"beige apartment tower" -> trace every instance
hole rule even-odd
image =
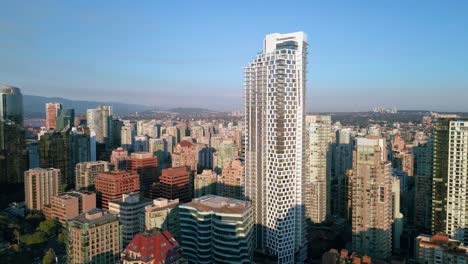
[[[168,230],[174,237],[179,238],[180,233],[178,209],[179,199],[170,200],[163,198],[154,199],[152,204],[145,207],[145,217],[144,215],[145,222],[145,226],[146,230],[159,229]]]
[[[322,115],[308,115],[306,118],[306,167],[305,192],[305,199],[306,217],[310,219],[313,223],[321,223],[325,221],[330,212],[331,174],[331,165],[330,167],[331,155],[330,147],[331,139],[331,117]]]
[[[122,248],[119,220],[117,216],[101,209],[95,208],[72,219],[67,222],[68,239],[67,244],[67,256],[69,264],[89,264],[93,263],[110,264],[118,263],[119,259],[119,255]]]
[[[105,161],[90,161],[92,162],[87,162],[77,163],[75,172],[76,178],[75,187],[77,190],[91,186],[95,185],[95,179],[99,173],[104,172],[109,172],[109,163]]]
[[[42,210],[44,205],[50,204],[51,198],[59,193],[60,179],[60,170],[52,168],[48,169],[36,168],[27,171],[24,173],[25,195],[25,200],[27,208],[31,210]]]
[[[392,230],[393,214],[392,205],[393,201],[392,196],[392,186],[391,163],[387,161],[386,149],[387,145],[385,139],[373,136],[366,138],[357,138],[353,159],[354,159],[353,169],[349,181],[350,203],[352,214],[352,247],[355,252],[361,255],[367,255],[373,258],[385,260],[391,256],[392,248]]]
[[[232,160],[224,166],[221,178],[222,183],[221,184],[222,196],[239,199],[241,199],[244,197],[245,171],[244,165],[242,164],[241,160]]]

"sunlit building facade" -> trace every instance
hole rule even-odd
[[[304,130],[307,43],[306,35],[302,32],[285,34],[276,33],[265,36],[263,52],[257,55],[244,70],[245,106],[245,173],[246,177],[245,186],[247,198],[251,200],[253,205],[255,228],[255,248],[260,251],[277,259],[279,263],[302,263],[306,257],[305,222],[305,196],[303,183],[305,174],[305,128]]]

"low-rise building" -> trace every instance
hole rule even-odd
[[[44,206],[43,212],[46,219],[57,219],[61,224],[65,224],[66,221],[92,209],[96,208],[96,194],[92,192],[86,191],[73,191],[64,193],[51,197],[51,204]]]
[[[211,194],[217,194],[218,178],[217,174],[213,171],[209,169],[204,169],[201,174],[197,174],[195,177],[194,182],[194,193],[195,193],[194,197],[199,197]]]
[[[163,198],[153,199],[153,204],[145,206],[145,226],[146,230],[156,229],[163,230],[168,230],[174,237],[179,238],[180,233],[179,222],[179,213],[178,211],[179,199],[170,200]]]
[[[415,256],[417,263],[450,264],[468,263],[468,248],[459,241],[454,239],[450,239],[448,235],[441,234],[437,234],[432,237],[428,235],[421,235],[416,238],[415,252]]]
[[[222,187],[217,189],[220,189],[222,193],[222,196],[233,198],[240,199],[242,198],[244,194],[243,187],[245,183],[244,174],[245,169],[241,161],[242,160],[232,160],[225,165],[222,171],[221,180],[218,184]]]
[[[372,258],[368,256],[364,255],[365,256],[360,256],[355,253],[349,254],[349,253],[346,249],[342,249],[339,253],[337,249],[330,249],[322,255],[321,263],[324,264],[338,264],[338,263],[342,264],[346,263],[361,264],[372,264]],[[378,263],[386,263],[388,262],[383,262],[379,261]]]
[[[138,234],[134,237],[121,254],[121,259],[123,264],[157,264],[161,263],[170,264],[180,264],[184,263],[180,245],[167,230],[160,232],[158,231],[154,232],[146,232]]]

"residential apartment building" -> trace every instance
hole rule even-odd
[[[77,191],[69,191],[71,192],[62,193],[56,196],[51,197],[51,204],[43,206],[43,212],[46,219],[55,219],[59,221],[62,225],[66,225],[66,221],[92,209],[96,208],[96,195],[94,192],[84,191],[79,192]]]
[[[105,161],[93,161],[91,162],[84,162],[76,164],[75,177],[75,189],[80,190],[78,189],[89,187],[95,185],[95,179],[99,173],[104,172],[109,172],[109,163]]]
[[[159,230],[168,230],[174,237],[179,238],[180,233],[179,216],[178,206],[179,204],[179,199],[170,200],[163,198],[157,198],[159,199],[154,199],[152,204],[145,207],[144,217],[145,221],[145,226],[146,230],[158,229]]]
[[[210,194],[217,194],[218,182],[218,176],[214,171],[207,169],[203,170],[201,174],[199,174],[195,175],[194,182],[194,198],[204,196]]]
[[[89,264],[93,263],[110,264],[118,263],[120,252],[122,247],[121,238],[121,232],[118,217],[102,209],[95,208],[72,219],[67,222],[68,241],[67,242],[67,260],[69,264]]]
[[[425,235],[421,235],[416,238],[415,253],[415,258],[418,263],[445,264],[455,264],[468,263],[468,247],[464,246],[461,241],[450,239],[448,235],[441,234],[437,234],[433,236]]]
[[[241,160],[232,160],[224,166],[221,177],[221,182],[217,183],[221,185],[220,189],[221,191],[220,195],[223,196],[233,198],[240,199],[244,197],[245,174],[245,168]]]
[[[49,168],[50,169],[35,168],[24,172],[24,177],[25,199],[26,207],[31,210],[42,210],[44,205],[50,204],[51,198],[59,193],[61,173],[59,169]]]
[[[305,111],[307,48],[306,35],[302,32],[285,34],[272,33],[265,37],[263,52],[257,55],[244,70],[245,126],[245,185],[246,197],[251,200],[253,204],[254,221],[256,225],[255,236],[255,248],[276,259],[281,263],[301,263],[306,259],[305,202],[305,189],[303,184],[305,173]]]
[[[313,223],[320,223],[324,222],[329,214],[330,209],[331,179],[331,153],[330,149],[331,137],[331,117],[320,115],[308,115],[306,118],[306,168],[305,193],[305,199],[306,217],[310,219]]]
[[[447,199],[447,204],[446,229],[445,233],[449,235],[452,238],[460,241],[465,244],[468,244],[468,199],[467,201],[468,188],[468,118],[461,118],[450,121],[449,127],[449,131],[448,160]]]
[[[391,163],[387,161],[387,155],[386,151],[387,145],[385,139],[373,136],[369,136],[369,138],[357,138],[354,154],[354,161],[353,170],[349,180],[350,204],[352,215],[352,249],[358,254],[362,255],[366,254],[373,258],[385,260],[391,256],[392,250],[392,226],[393,218],[392,205],[393,201],[392,196],[392,186]]]

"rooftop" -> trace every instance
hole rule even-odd
[[[76,165],[97,165],[104,164],[108,164],[108,162],[106,161],[89,161],[85,162],[81,162]]]
[[[105,172],[101,172],[98,174],[98,178],[115,179],[121,179],[129,177],[138,177],[138,174],[131,171],[123,170],[117,170],[113,171]]]
[[[188,174],[187,169],[184,165],[183,167],[178,167],[163,169],[162,172],[162,176],[177,176],[184,175]]]
[[[136,152],[131,154],[130,158],[136,159],[140,159],[153,158],[153,153],[149,152]]]
[[[55,171],[60,171],[60,169],[52,168],[33,168],[31,169],[30,169],[26,172],[40,172]]]
[[[251,208],[251,203],[247,201],[244,201],[232,198],[225,197],[214,195],[207,195],[197,198],[193,199],[192,202],[187,203],[182,205],[184,207],[190,207],[194,208],[199,211],[204,212],[212,211],[216,213],[237,214],[243,214]]]
[[[181,258],[181,252],[177,249],[179,249],[179,244],[167,230],[160,232],[146,232],[135,235],[135,236],[127,246],[123,252],[124,258],[129,260],[139,260],[145,262],[150,262],[151,260],[155,260],[151,263],[166,263],[164,262],[172,263],[173,261]],[[134,252],[139,254],[141,256],[137,259],[135,259],[129,256],[129,252]]]
[[[421,235],[417,237],[420,246],[432,248],[438,248],[456,255],[463,255],[468,256],[468,247],[464,246],[460,241],[454,239],[450,239],[448,235],[444,234],[437,234],[432,237],[428,235]]]
[[[149,205],[145,207],[145,211],[149,212],[161,210],[171,208],[173,208],[179,204],[179,199],[170,200],[165,198],[158,198],[153,200],[153,204]]]
[[[123,193],[122,198],[116,199],[111,201],[111,203],[122,205],[129,205],[142,204],[146,203],[147,204],[151,203],[151,200],[143,197],[141,197],[139,192],[130,192],[132,193],[124,194]]]
[[[115,221],[118,221],[118,217],[116,215],[112,214],[105,210],[97,208],[94,208],[87,212],[81,214],[76,217],[71,219],[70,222],[76,224],[87,224],[89,225],[94,224],[99,225]]]

